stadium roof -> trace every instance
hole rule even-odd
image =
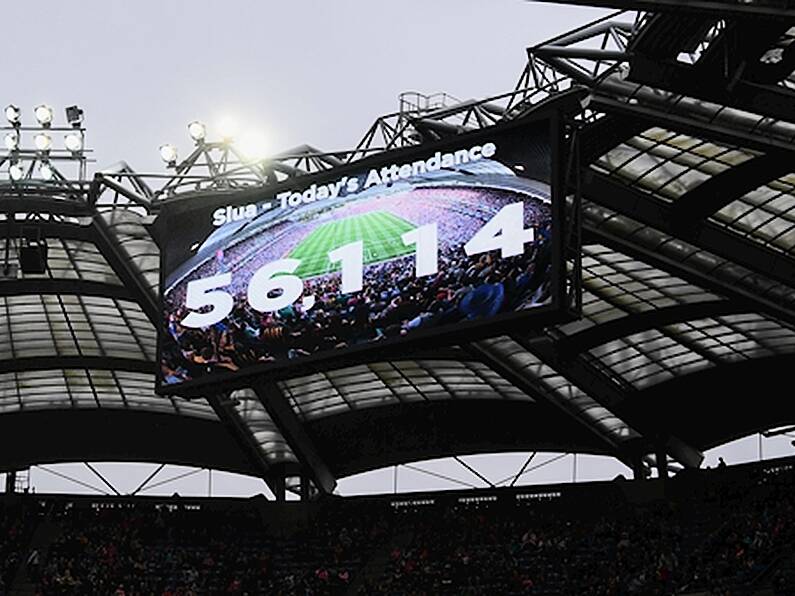
[[[743,3],[708,1],[682,3],[591,0],[587,2],[652,12],[620,12],[527,50],[528,62],[514,91],[480,101],[457,102],[448,96],[402,95],[400,110],[377,120],[354,151],[323,153],[304,145],[261,165],[220,167],[206,158],[220,146],[198,148],[176,175],[155,189],[124,164],[96,175],[90,183],[4,185],[0,191],[0,222],[13,245],[27,227],[36,226],[49,241],[48,272],[0,280],[0,470],[56,461],[155,461],[217,468],[263,476],[278,494],[286,477],[308,476],[321,491],[331,491],[338,477],[391,464],[446,455],[521,450],[572,451],[613,455],[637,470],[659,463],[673,469],[700,465],[701,451],[753,432],[795,421],[794,409],[772,387],[787,380],[788,366],[795,363],[795,43],[795,11],[787,2]],[[154,395],[159,250],[146,229],[161,197],[213,190],[231,190],[332,167],[372,152],[432,140],[520,116],[551,99],[563,97],[582,102],[585,112],[566,126],[583,169],[578,177],[583,204],[570,212],[582,221],[582,319],[526,336],[504,336],[435,353],[414,353],[390,362],[372,362],[194,400]]]

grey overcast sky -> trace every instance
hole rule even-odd
[[[463,99],[492,95],[508,90],[515,84],[525,61],[525,47],[602,15],[603,11],[514,0],[407,0],[392,2],[367,0],[264,2],[245,1],[163,0],[57,2],[44,0],[31,5],[15,1],[4,6],[6,27],[0,39],[5,75],[2,101],[19,105],[30,122],[34,105],[47,102],[57,110],[57,118],[63,122],[63,107],[76,103],[86,110],[87,145],[94,149],[99,168],[124,158],[138,171],[162,171],[156,148],[165,141],[178,145],[184,155],[190,145],[185,125],[193,119],[204,120],[211,129],[226,114],[237,120],[241,129],[249,129],[264,137],[274,152],[305,143],[329,150],[352,147],[376,117],[397,108],[397,96],[401,91],[446,92]]]
[[[602,16],[604,11],[515,0],[405,0],[398,2],[366,0],[265,2],[190,0],[87,0],[80,2],[40,0],[34,4],[8,1],[3,7],[5,25],[0,40],[4,80],[0,101],[22,106],[25,120],[33,122],[32,107],[45,102],[57,109],[57,122],[63,122],[63,108],[74,103],[84,107],[88,146],[94,149],[98,168],[125,159],[139,172],[163,172],[157,149],[164,142],[176,143],[183,156],[190,147],[186,124],[200,118],[212,129],[224,116],[236,119],[242,131],[263,136],[274,153],[306,142],[325,150],[352,148],[377,116],[397,109],[397,96],[401,91],[446,92],[461,99],[492,96],[513,88],[523,67],[526,47]],[[52,469],[101,487],[101,482],[80,464],[34,468],[31,474],[37,491],[88,492],[82,487],[55,475]],[[494,481],[516,473],[527,454],[470,456],[465,459]],[[341,492],[388,492],[393,488],[393,470],[383,470],[342,481]],[[573,473],[573,458],[547,454],[536,462],[552,461],[526,479],[530,482],[571,481]],[[106,464],[98,466],[121,490],[132,490],[153,467]],[[261,481],[217,473],[212,482],[213,494],[251,494],[265,490]],[[709,454],[706,463],[714,465],[719,452],[730,462],[756,459],[758,451],[757,437],[749,437]],[[398,476],[401,490],[461,487],[402,466]],[[581,457],[577,467],[579,480],[611,477],[625,468],[598,458]],[[148,493],[202,494],[211,486],[206,472],[197,473]],[[483,485],[459,465],[446,460],[423,463],[424,469],[478,485]],[[766,456],[790,453],[788,437],[765,441]],[[158,479],[178,476],[185,471],[171,465]]]

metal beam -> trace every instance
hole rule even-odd
[[[134,359],[103,356],[59,356],[54,354],[50,356],[39,356],[0,361],[0,374],[12,372],[41,371],[67,369],[96,370],[117,370],[143,373],[149,375],[155,374],[157,369],[154,362]]]
[[[324,493],[331,494],[336,486],[336,479],[319,453],[301,421],[276,383],[271,381],[258,381],[253,384],[252,388],[292,450],[319,490]]]
[[[10,236],[19,237],[22,233],[22,229],[33,226],[39,229],[44,237],[51,238],[56,238],[60,240],[73,240],[94,243],[96,239],[92,226],[60,221],[54,218],[49,220],[37,219],[11,219],[3,222],[3,226]],[[81,215],[86,215],[86,213],[81,213]]]
[[[466,469],[485,483],[491,488],[495,487],[494,483],[487,478],[472,466],[468,464],[462,459],[458,456],[454,456],[453,459]]]
[[[588,125],[585,130],[579,137],[580,156],[582,165],[586,165],[595,161],[600,157],[623,142],[641,133],[648,128],[648,123],[640,119],[623,117],[612,114],[607,114]]]
[[[609,9],[631,10],[651,12],[668,12],[704,14],[720,17],[757,17],[761,16],[791,19],[795,19],[795,2],[791,0],[755,0],[748,2],[733,2],[725,0],[529,0],[536,2],[588,6]]]
[[[233,408],[225,407],[226,396],[215,394],[208,394],[206,398],[219,420],[227,429],[244,455],[251,463],[275,495],[279,489],[270,479],[272,467],[263,456],[257,443],[244,422]]]
[[[516,341],[578,387],[586,388],[589,395],[601,405],[610,411],[615,412],[618,405],[626,399],[630,399],[635,390],[632,386],[621,381],[615,377],[610,377],[579,357],[563,359],[559,353],[556,344],[550,337],[543,336],[531,339],[514,337]],[[698,467],[703,459],[703,453],[674,437],[675,441],[667,441],[672,436],[666,429],[652,426],[639,420],[632,419],[624,421],[644,436],[647,441],[666,440],[671,446],[669,453],[678,461],[688,467]]]
[[[137,488],[130,493],[130,496],[134,496],[138,494],[141,490],[145,488],[148,483],[164,468],[166,464],[161,463],[156,469],[147,476],[145,480],[140,483]]]
[[[157,330],[161,323],[161,319],[156,297],[132,262],[124,254],[123,250],[115,236],[105,220],[100,213],[95,213],[92,219],[92,225],[96,233],[97,245],[113,270],[125,286],[131,291],[137,302]]]
[[[712,72],[703,68],[696,69],[684,64],[671,64],[661,60],[640,55],[634,55],[630,62],[628,81],[710,101],[720,105],[730,106],[776,119],[787,121],[793,121],[793,102],[795,102],[795,93],[788,89],[774,84],[763,84],[742,79],[735,81],[726,75],[733,75],[732,71],[725,73],[727,65],[722,63],[714,66]],[[738,78],[745,67],[745,63],[758,61],[758,58],[750,58],[743,56],[743,61],[735,66]],[[777,36],[770,43],[775,43]]]
[[[134,301],[134,297],[127,288],[123,286],[89,280],[62,278],[27,278],[0,281],[0,296],[43,295],[72,295],[104,297],[130,301]]]
[[[524,472],[535,457],[538,453],[534,450],[525,461],[517,473],[510,482],[509,486],[513,487],[519,478]]]
[[[702,115],[695,111],[684,113],[675,112],[684,102],[673,103],[664,101],[658,91],[656,98],[661,102],[659,106],[640,103],[630,103],[599,93],[594,94],[590,107],[607,113],[620,114],[647,122],[649,127],[663,126],[670,130],[732,145],[739,146],[763,152],[772,152],[781,151],[795,156],[795,145],[791,140],[786,140],[756,131],[748,130],[709,120],[715,117],[715,112],[704,108],[703,118],[697,117]],[[611,91],[614,86],[617,93],[632,95],[635,85],[630,85],[628,90],[625,83],[619,83],[611,78],[603,85]],[[652,97],[638,93],[638,99],[644,100]],[[587,137],[587,127],[583,134]]]
[[[593,434],[606,450],[625,463],[628,461],[626,455],[621,452],[618,445],[597,428],[590,424],[582,417],[577,415],[575,411],[566,407],[560,402],[550,399],[545,392],[535,387],[530,379],[520,371],[509,365],[507,361],[488,346],[487,342],[476,342],[467,346],[475,355],[495,372],[525,393],[545,405],[551,408],[584,427]]]
[[[149,200],[141,196],[132,190],[127,188],[115,180],[102,173],[97,173],[92,184],[92,190],[90,198],[93,204],[102,192],[100,187],[104,185],[119,194],[125,197],[135,204],[144,207],[148,212],[151,206]]]
[[[756,157],[713,176],[678,198],[673,207],[673,212],[677,221],[684,222],[700,220],[708,217],[748,193],[776,179],[793,171],[793,159],[791,155],[772,153]]]
[[[121,494],[101,473],[88,462],[83,462],[86,467],[96,476],[109,488],[118,496],[121,496]]]
[[[784,284],[795,288],[795,262],[785,254],[775,252],[751,240],[730,232],[715,224],[708,222],[688,222],[688,226],[677,222],[676,213],[673,206],[615,180],[603,174],[587,169],[583,172],[582,195],[588,199],[657,229],[671,236],[680,238]]]

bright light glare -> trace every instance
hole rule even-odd
[[[38,123],[42,125],[46,125],[51,123],[53,118],[53,111],[51,107],[42,103],[34,108],[34,114],[36,119]]]
[[[9,174],[12,180],[17,181],[21,179],[24,175],[24,170],[21,164],[15,163],[10,165],[9,170]]]
[[[165,144],[160,146],[159,151],[161,159],[166,163],[169,164],[175,163],[177,159],[177,150],[175,146],[170,144]]]
[[[70,133],[65,136],[64,141],[66,149],[73,153],[79,152],[83,146],[83,141],[81,135],[77,133]]]
[[[54,178],[54,171],[52,167],[47,163],[43,163],[40,167],[40,172],[43,180],[50,181]]]
[[[49,134],[43,133],[39,133],[34,136],[34,143],[37,150],[42,151],[47,151],[51,149],[52,143],[52,139]]]
[[[203,141],[206,136],[206,127],[202,122],[198,121],[193,121],[188,124],[188,128],[189,134],[192,139],[197,142]]]
[[[237,121],[230,116],[225,116],[218,122],[218,129],[223,139],[228,140],[233,139],[237,135],[239,128]]]
[[[19,136],[16,131],[12,131],[5,135],[4,141],[6,149],[10,151],[17,149],[19,145]]]
[[[239,150],[242,155],[251,160],[260,160],[268,157],[270,150],[266,136],[256,133],[250,132],[242,136],[239,141],[235,142],[235,147]]]
[[[11,104],[5,108],[5,116],[9,123],[14,124],[20,122],[21,116],[21,112],[18,106]]]

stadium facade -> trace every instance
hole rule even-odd
[[[353,151],[324,152],[304,145],[256,165],[243,162],[229,144],[203,142],[164,179],[141,176],[124,164],[95,174],[91,180],[6,180],[0,190],[7,265],[31,239],[31,229],[47,243],[47,269],[37,274],[6,266],[0,287],[0,464],[13,490],[15,473],[35,464],[80,461],[151,461],[231,471],[264,478],[279,500],[290,490],[304,497],[333,492],[338,478],[399,463],[460,454],[526,451],[552,451],[607,455],[626,463],[638,479],[700,467],[704,450],[755,432],[795,423],[795,409],[773,387],[786,387],[795,349],[795,77],[795,10],[790,2],[586,2],[627,9],[528,49],[527,65],[513,91],[475,102],[405,93],[397,112],[378,118]],[[155,394],[161,256],[149,228],[163,201],[222,195],[340,167],[378,151],[415,146],[525,116],[553,102],[568,102],[578,113],[565,123],[568,212],[582,250],[567,255],[581,318],[531,333],[509,334],[438,350],[416,350],[388,360],[374,360],[189,399]]]

